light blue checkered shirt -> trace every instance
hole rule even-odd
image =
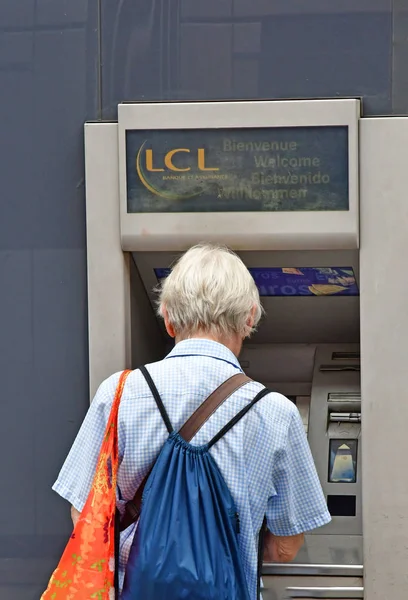
[[[256,600],[257,580],[257,535],[266,513],[269,530],[278,536],[291,536],[323,526],[331,520],[315,468],[299,413],[294,404],[280,394],[271,393],[259,401],[251,411],[210,450],[231,492],[240,515],[241,531],[239,538],[240,548],[251,600]],[[224,381],[241,370],[238,360],[225,346],[210,340],[192,339],[178,343],[163,361],[148,365],[148,369],[159,391],[174,428],[179,429],[203,401]],[[168,433],[145,380],[139,371],[134,371],[127,379],[119,412],[119,448],[121,461],[118,474],[119,495],[122,500],[132,500],[136,490],[155,460],[167,437]],[[98,391],[53,489],[81,512],[91,486],[101,443],[120,373],[105,380]],[[237,391],[216,411],[192,440],[193,444],[201,445],[206,443],[263,388],[260,384],[252,381]],[[133,525],[121,534],[119,572],[121,586],[135,529]]]

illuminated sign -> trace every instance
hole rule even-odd
[[[359,292],[353,267],[303,267],[295,268],[291,267],[281,268],[273,267],[271,268],[249,268],[261,296],[265,297],[300,296],[358,296]],[[159,282],[170,274],[170,269],[160,269],[155,269],[156,276]]]
[[[348,128],[344,126],[315,126],[309,127],[161,130],[126,130],[127,212],[131,213],[281,211],[345,211],[349,210],[348,183]]]

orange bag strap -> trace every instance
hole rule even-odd
[[[111,427],[117,423],[118,412],[126,380],[129,375],[133,371],[129,370],[124,370],[121,374],[117,385],[114,398],[112,404],[111,411],[107,426],[106,433],[111,429]]]
[[[127,378],[132,371],[130,370],[124,370],[119,379],[112,405],[111,411],[106,428],[104,440],[106,441],[113,429],[115,438],[114,439],[111,464],[112,474],[112,485],[114,489],[116,489],[118,465],[118,414],[123,392]],[[101,453],[102,455],[102,448]]]

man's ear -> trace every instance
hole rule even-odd
[[[162,313],[166,330],[168,334],[171,338],[175,338],[176,334],[173,326],[170,322],[168,317],[168,313],[166,308],[165,305],[162,308]]]
[[[248,331],[251,331],[254,325],[255,319],[256,306],[254,304],[253,306],[250,313],[250,314],[247,319],[246,324]]]

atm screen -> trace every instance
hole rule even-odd
[[[344,439],[330,439],[329,460],[329,475],[328,479],[330,483],[356,483],[357,477],[357,451],[358,441],[356,440]]]

